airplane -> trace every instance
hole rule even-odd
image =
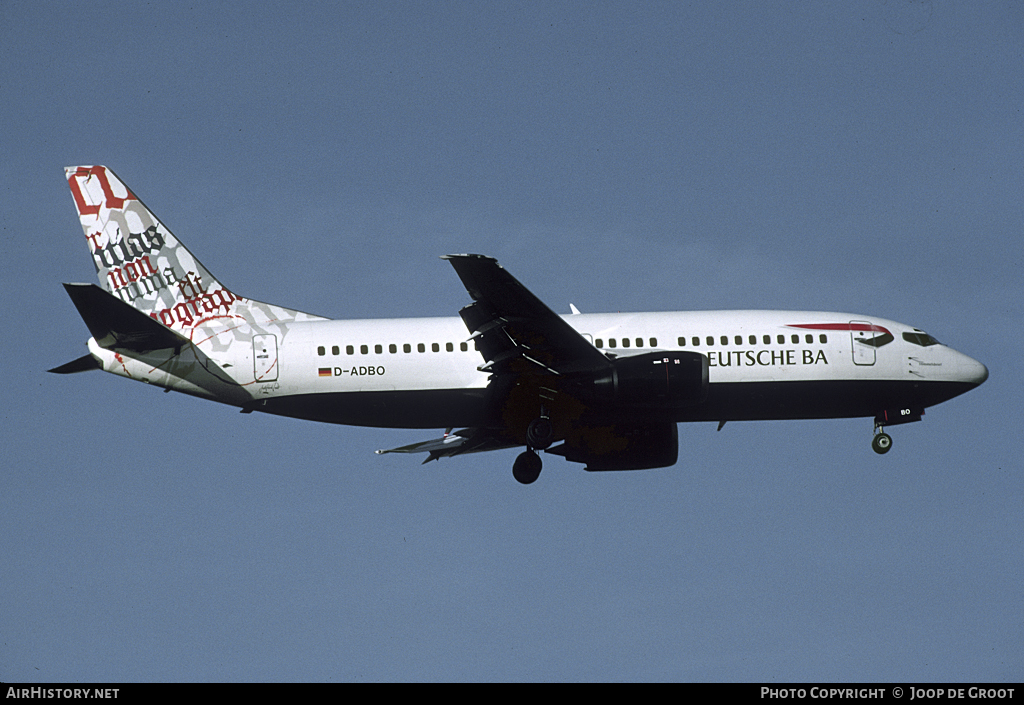
[[[513,477],[523,485],[537,481],[542,467],[541,451],[583,464],[588,471],[637,470],[673,466],[678,460],[678,422],[717,421],[719,430],[729,421],[868,417],[874,419],[873,450],[884,455],[893,443],[885,427],[920,421],[927,408],[969,391],[988,379],[986,366],[916,328],[871,316],[833,312],[707,311],[584,314],[571,304],[571,314],[557,315],[491,257],[475,254],[445,255],[472,299],[455,317],[364,320],[334,320],[246,298],[220,283],[111,170],[103,166],[77,166],[64,169],[100,284],[63,284],[91,334],[86,355],[49,371],[62,374],[98,369],[134,380],[256,412],[329,423],[388,428],[446,429],[441,437],[376,453],[428,453],[425,461],[505,448],[522,448],[513,465]]]

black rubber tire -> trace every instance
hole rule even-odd
[[[532,421],[529,425],[527,431],[527,441],[530,448],[542,450],[548,448],[551,444],[553,440],[553,427],[550,420],[544,417],[540,417]]]
[[[513,466],[513,475],[516,480],[522,484],[531,484],[537,480],[542,468],[542,461],[538,454],[532,450],[527,450],[518,456]]]
[[[875,452],[879,454],[885,454],[892,448],[892,439],[888,434],[880,433],[875,435],[872,441],[872,447]]]

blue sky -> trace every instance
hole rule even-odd
[[[2,681],[265,680],[877,680],[890,681],[1019,680],[1024,663],[1020,401],[1024,123],[1024,5],[1013,3],[890,2],[855,3],[492,3],[156,4],[4,2],[0,7],[1,224],[12,267],[0,285],[7,329],[0,508],[0,675]],[[850,311],[916,325],[990,367],[983,387],[929,411],[922,423],[893,428],[894,450],[883,458],[870,452],[871,420],[682,425],[679,463],[670,469],[598,475],[551,457],[539,482],[524,488],[510,478],[514,450],[420,465],[416,458],[371,453],[433,434],[320,425],[236,411],[97,373],[58,377],[44,371],[83,354],[87,331],[59,283],[94,279],[62,166],[109,165],[227,287],[251,297],[338,318],[452,315],[470,300],[442,253],[489,253],[557,311],[765,308]]]

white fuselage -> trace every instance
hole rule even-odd
[[[670,350],[697,352],[709,357],[709,401],[675,419],[680,421],[873,415],[886,405],[931,406],[977,386],[988,374],[982,364],[942,344],[915,344],[924,332],[893,321],[844,313],[764,311],[701,311],[567,315],[562,318],[606,355],[618,357]],[[131,358],[91,345],[92,354],[103,358],[106,371],[235,405],[319,420],[362,425],[427,428],[471,424],[490,375],[477,369],[484,363],[460,318],[325,320],[291,323],[276,332],[272,324],[253,337],[253,346],[235,344],[214,353],[213,340],[197,341],[196,347],[219,365],[218,371],[200,363],[165,365],[171,353],[156,352]],[[267,404],[268,400],[296,399],[290,407]]]
[[[889,320],[838,313],[757,311],[711,311],[564,315],[564,320],[607,354],[621,357],[659,350],[689,350],[709,356],[711,384],[801,381],[872,380],[953,382],[969,380],[982,373],[980,363],[944,345],[919,346],[902,339],[901,333],[917,330]],[[483,363],[459,318],[318,321],[295,326],[296,340],[281,354],[281,393],[340,392],[485,387],[489,375],[476,369]],[[889,330],[895,339],[877,348],[857,343],[851,331],[794,328],[824,323],[847,324],[856,320]],[[318,370],[329,367],[332,373],[327,379],[318,377]]]

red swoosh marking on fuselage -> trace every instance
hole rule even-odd
[[[883,327],[877,325],[864,323],[823,323],[819,324],[788,324],[787,327],[796,328],[817,330],[846,331],[879,332],[892,335],[889,330]]]

